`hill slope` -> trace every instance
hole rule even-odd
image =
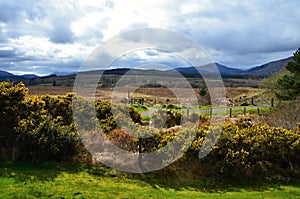
[[[293,57],[289,57],[289,58],[282,59],[280,60],[274,61],[264,64],[260,66],[253,67],[246,71],[240,73],[239,75],[246,76],[257,77],[261,78],[266,77],[268,77],[280,71],[288,62],[293,60]]]
[[[11,73],[4,71],[0,70],[0,77],[11,77],[16,76]]]
[[[225,75],[229,75],[238,74],[242,72],[243,72],[243,70],[234,68],[232,68],[222,65],[216,62],[214,67],[214,63],[210,63],[202,66],[194,67],[176,68],[175,70],[180,73],[185,74],[202,73],[214,73],[215,71],[211,69],[216,66],[218,69],[220,73],[220,74]]]

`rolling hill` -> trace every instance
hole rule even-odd
[[[4,71],[0,70],[0,77],[11,77],[16,76],[14,74]]]
[[[223,77],[229,77],[248,78],[246,77],[263,78],[268,77],[280,71],[288,62],[293,60],[292,56],[287,58],[278,60],[270,62],[267,63],[259,66],[250,67],[250,69],[246,70],[225,66],[218,63],[215,63],[220,73]],[[193,67],[177,68],[175,70],[181,73],[186,76],[192,77],[197,75],[196,74],[200,72],[201,73],[212,73],[211,67],[212,69],[213,65],[214,64],[209,64],[197,67]]]
[[[253,67],[246,71],[239,73],[239,75],[245,76],[256,77],[261,78],[268,77],[278,72],[289,62],[293,60],[293,57],[287,57],[289,58],[282,59],[264,64],[260,66]]]
[[[186,76],[191,76],[200,72],[202,74],[211,74],[215,73],[215,68],[212,67],[216,66],[219,71],[221,75],[233,75],[238,74],[244,71],[244,70],[233,68],[228,67],[220,64],[219,63],[215,63],[215,65],[212,63],[204,65],[203,66],[193,67],[175,68],[176,71],[181,73]],[[213,68],[213,70],[211,69]]]
[[[292,56],[288,58],[270,62],[262,65],[253,67],[247,70],[233,68],[216,63],[218,69],[223,77],[224,81],[229,81],[240,82],[242,78],[244,83],[248,78],[260,79],[271,76],[273,74],[280,71],[288,62],[292,60]],[[108,78],[105,79],[110,79],[114,81],[118,80],[121,76],[128,72],[132,75],[174,76],[178,76],[178,72],[184,76],[188,78],[201,78],[200,74],[213,74],[216,72],[212,70],[212,64],[209,64],[197,67],[181,67],[166,71],[162,71],[155,69],[144,70],[140,69],[133,69],[123,68],[107,70],[102,74]],[[54,85],[69,86],[73,86],[76,76],[76,72],[68,75],[56,74],[42,77],[32,74],[23,75],[19,76],[5,71],[0,71],[0,81],[6,81],[8,80],[16,82],[22,81],[29,85]],[[97,71],[93,71],[79,72],[88,75],[94,76],[104,71]],[[245,85],[249,84],[249,80],[248,83],[246,82]],[[241,83],[237,84],[241,86]]]
[[[14,81],[21,81],[27,79],[31,79],[38,78],[40,77],[34,74],[17,75],[15,75],[11,73],[1,70],[0,71],[0,81],[5,81],[9,80]]]

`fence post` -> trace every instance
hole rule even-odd
[[[128,91],[128,105],[131,101],[130,100],[130,91]]]
[[[257,114],[260,115],[260,111],[258,107],[257,110]]]
[[[139,151],[138,161],[140,170],[142,170],[143,167],[142,162],[142,138],[139,138],[138,145],[138,153]]]
[[[244,107],[244,117],[246,114],[246,107]]]
[[[255,98],[251,97],[251,105],[254,105],[254,99]]]
[[[230,106],[230,119],[232,116],[232,108]]]
[[[210,108],[210,120],[212,117],[212,108]]]
[[[274,107],[274,98],[271,98],[271,107]]]

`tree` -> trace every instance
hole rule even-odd
[[[202,98],[204,105],[210,105],[211,103],[210,95],[209,94],[208,89],[205,85],[204,87],[200,87],[198,91],[198,93],[200,97],[201,98]],[[201,103],[200,101],[199,99],[199,103]]]
[[[286,68],[290,73],[283,76],[277,81],[278,88],[275,92],[277,98],[281,100],[295,100],[300,94],[300,47],[293,55],[293,61],[289,62],[286,67]]]
[[[198,92],[201,97],[203,97],[207,94],[208,90],[206,87],[202,87],[201,89],[200,87]]]

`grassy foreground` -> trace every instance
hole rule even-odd
[[[33,166],[25,164],[0,164],[0,198],[145,198],[240,198],[296,198],[300,197],[300,183],[265,184],[255,185],[231,185],[227,184],[217,185],[218,183],[207,180],[184,180],[174,177],[169,177],[165,176],[161,177],[155,176],[151,174],[126,174],[102,167],[94,168],[78,168],[50,163],[37,166]]]

